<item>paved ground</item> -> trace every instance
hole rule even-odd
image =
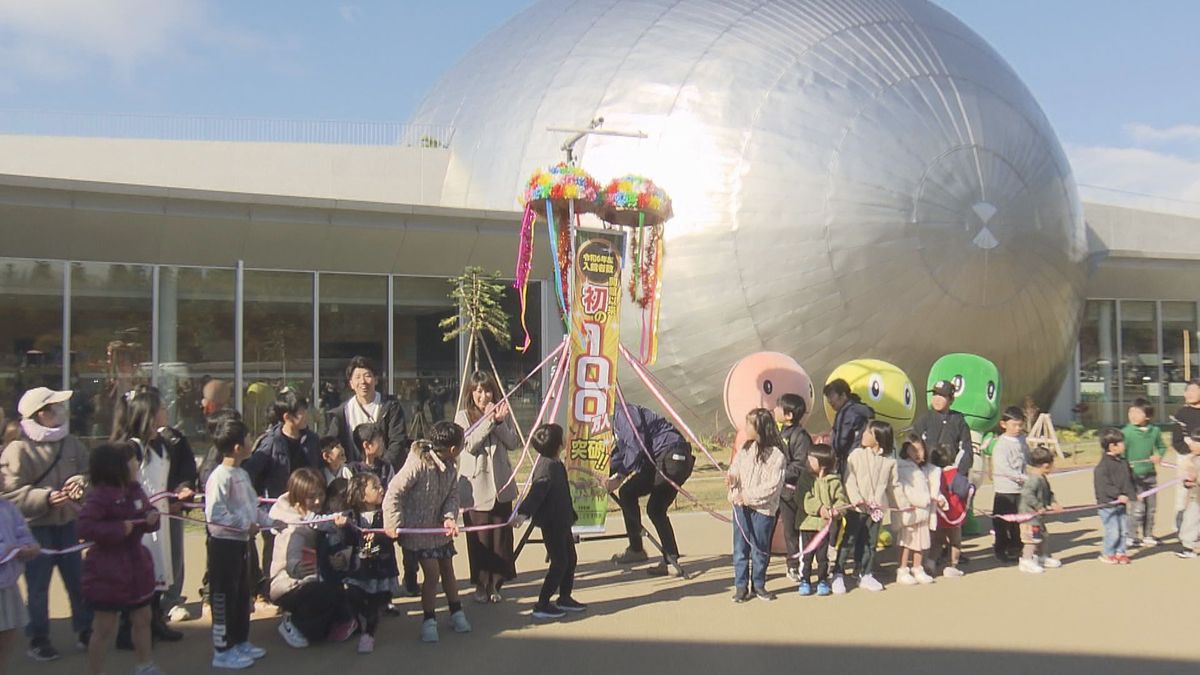
[[[782,576],[782,561],[774,561],[769,589],[780,592],[778,601],[731,604],[730,528],[700,513],[674,517],[691,580],[651,579],[640,570],[618,570],[607,559],[623,546],[617,541],[582,543],[577,598],[592,605],[589,613],[557,624],[534,625],[528,615],[544,569],[541,546],[531,546],[519,560],[520,576],[507,590],[508,600],[499,606],[466,606],[475,631],[465,637],[445,630],[438,646],[418,643],[419,609],[414,601],[404,601],[405,617],[383,620],[374,656],[356,656],[353,642],[292,650],[277,636],[275,618],[255,617],[251,639],[271,652],[253,671],[287,673],[327,672],[349,666],[361,673],[420,672],[527,673],[549,668],[582,672],[763,672],[787,668],[819,672],[884,670],[889,673],[1011,672],[1130,673],[1195,672],[1200,663],[1195,589],[1200,560],[1178,560],[1167,545],[1137,553],[1130,567],[1107,566],[1097,562],[1099,527],[1096,517],[1065,518],[1053,526],[1051,548],[1067,565],[1037,577],[998,567],[984,551],[985,539],[969,541],[966,549],[975,553],[966,576],[925,587],[890,587],[878,595],[859,590],[842,597],[800,598]],[[188,635],[182,643],[160,646],[155,657],[168,673],[200,672],[209,668],[208,622],[199,619],[179,625]],[[84,657],[70,649],[64,597],[59,589],[54,595],[55,641],[67,654],[55,664],[33,664],[22,655],[14,658],[15,673],[83,673]],[[1064,505],[1092,502],[1091,473],[1058,478],[1054,486]],[[195,587],[202,564],[202,536],[198,533],[188,538],[189,589]],[[1160,501],[1159,533],[1173,530],[1173,492],[1168,490]],[[127,652],[113,656],[108,673],[128,672],[133,660]],[[895,553],[882,552],[882,580],[895,579]],[[990,492],[982,492],[979,503],[990,502]],[[457,559],[465,575],[465,555]]]

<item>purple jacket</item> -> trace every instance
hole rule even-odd
[[[20,510],[9,500],[0,497],[0,558],[4,557],[12,548],[25,546],[36,543]],[[15,559],[0,565],[0,589],[10,588],[15,585],[26,564]]]
[[[143,602],[152,596],[155,590],[155,576],[151,553],[140,543],[145,533],[158,530],[161,521],[151,528],[144,523],[145,516],[153,509],[139,483],[132,483],[124,488],[93,485],[84,502],[78,521],[78,532],[81,539],[95,543],[88,551],[83,563],[82,590],[84,598],[92,603],[130,605]],[[125,533],[125,521],[142,521],[134,525],[130,533]]]

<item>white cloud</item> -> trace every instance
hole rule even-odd
[[[339,6],[339,14],[344,21],[348,23],[355,23],[362,14],[362,10],[359,6],[351,4],[344,4]]]
[[[190,58],[199,46],[233,49],[244,52],[258,52],[270,48],[270,41],[262,35],[236,27],[216,24],[202,0],[0,0],[0,61],[10,82],[24,78],[60,81],[106,69],[122,80],[130,80],[138,68],[154,61]]]
[[[1200,160],[1150,149],[1133,147],[1081,146],[1068,144],[1065,148],[1083,196],[1087,199],[1200,216]]]
[[[1135,143],[1144,144],[1156,144],[1176,142],[1200,142],[1200,125],[1184,124],[1161,129],[1142,123],[1125,124],[1125,130]]]

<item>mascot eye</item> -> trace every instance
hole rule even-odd
[[[906,385],[904,389],[904,404],[906,408],[912,407],[913,403],[913,394],[911,386]]]
[[[994,401],[996,397],[996,383],[993,381],[989,381],[987,384],[987,400]]]
[[[869,376],[867,393],[871,399],[877,401],[882,398],[884,391],[884,386],[882,376],[876,373]]]
[[[773,393],[773,385],[772,381],[768,380],[764,380],[762,384],[762,388],[765,394],[769,395]]]
[[[955,395],[959,396],[963,393],[964,389],[964,380],[962,375],[956,375],[952,380],[956,390]]]

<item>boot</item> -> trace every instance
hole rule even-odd
[[[183,633],[169,627],[166,622],[164,614],[161,608],[161,593],[156,593],[151,603],[151,625],[150,623],[151,634],[154,639],[170,642],[180,641],[183,637]]]

